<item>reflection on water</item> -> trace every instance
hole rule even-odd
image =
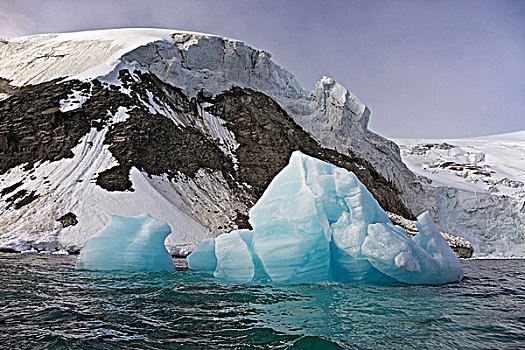
[[[371,349],[479,348],[516,349],[525,343],[525,260],[474,260],[462,261],[466,276],[462,282],[441,286],[374,285],[356,284],[312,284],[292,286],[264,286],[223,284],[212,278],[187,271],[171,273],[109,273],[78,271],[73,269],[75,256],[25,256],[13,254],[0,254],[0,345],[7,348],[253,348],[329,349],[334,348]]]

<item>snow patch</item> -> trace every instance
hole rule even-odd
[[[55,34],[42,34],[25,37],[7,38],[7,45],[0,46],[0,77],[10,80],[10,84],[14,86],[33,85],[60,78],[87,80],[104,75],[112,71],[119,62],[120,57],[136,48],[153,41],[166,40],[173,42],[170,35],[174,30],[154,29],[115,29],[111,30],[101,30]]]
[[[82,108],[83,104],[91,97],[91,91],[92,85],[89,91],[80,91],[74,90],[70,93],[66,99],[60,100],[60,112],[66,112]]]
[[[129,111],[127,107],[122,107],[122,106],[118,108],[116,113],[112,116],[110,120],[110,124],[114,124],[126,121],[130,116],[129,115],[127,112]]]
[[[403,160],[411,170],[420,176],[424,176],[432,180],[432,186],[450,186],[472,191],[511,195],[524,191],[525,175],[525,131],[515,133],[475,138],[457,139],[409,140],[396,140],[400,147]]]
[[[239,169],[238,168],[238,160],[235,153],[240,144],[236,141],[234,133],[227,129],[226,125],[226,121],[218,117],[213,115],[205,110],[205,108],[210,106],[211,104],[206,103],[199,107],[199,111],[203,119],[205,128],[212,137],[214,139],[219,141],[219,146],[223,153],[232,160],[235,170]]]
[[[197,44],[199,40],[198,36],[185,33],[177,33],[179,34],[174,34],[172,37],[178,49],[182,51],[188,51],[189,47],[193,45]]]

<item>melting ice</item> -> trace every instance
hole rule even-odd
[[[172,257],[165,248],[164,241],[171,231],[170,226],[165,222],[154,218],[147,214],[133,217],[112,216],[109,225],[86,241],[76,263],[76,269],[93,270],[120,270],[143,271],[175,271]]]
[[[384,282],[399,281],[411,284],[440,284],[461,280],[463,273],[459,260],[438,231],[427,211],[418,217],[419,234],[412,239],[401,227],[393,225],[378,203],[354,174],[346,170],[297,152],[293,153],[289,163],[273,180],[261,198],[250,211],[250,220],[253,230],[238,230],[199,242],[198,248],[187,259],[190,269],[212,273],[218,278],[238,282],[271,282],[283,284],[317,282]]]

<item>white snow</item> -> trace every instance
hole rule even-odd
[[[238,160],[236,157],[235,152],[239,145],[235,139],[235,135],[225,126],[226,121],[209,113],[204,109],[211,104],[206,103],[200,107],[199,110],[203,119],[206,130],[212,137],[214,139],[218,140],[220,149],[222,150],[224,154],[232,159],[233,164],[235,169],[239,168],[238,167]]]
[[[100,30],[54,34],[43,34],[23,37],[7,38],[7,45],[0,45],[0,77],[11,80],[11,84],[15,86],[32,85],[60,78],[67,78],[85,80],[105,75],[113,70],[123,55],[141,46],[154,41],[167,40],[175,44],[170,35],[177,30],[160,29],[131,28],[125,29]]]
[[[69,255],[69,254],[66,250],[60,249],[60,250],[52,252],[51,255]]]
[[[460,139],[408,140],[396,140],[400,145],[403,160],[413,172],[419,175],[419,180],[425,188],[426,197],[435,214],[441,230],[466,238],[474,246],[474,257],[514,257],[525,256],[525,164],[525,131],[506,134]]]
[[[170,106],[160,101],[159,100],[160,105],[157,103],[156,98],[150,91],[146,90],[148,98],[148,102],[142,101],[139,96],[139,99],[149,110],[151,114],[160,114],[165,116],[170,119],[178,126],[183,126],[184,124],[177,116]]]
[[[68,95],[68,99],[60,100],[60,111],[65,112],[81,108],[84,103],[89,99],[91,95],[91,91],[87,92],[74,90]]]
[[[114,116],[111,117],[110,122],[112,124],[114,124],[126,121],[129,117],[129,115],[127,112],[129,111],[128,108],[122,106],[118,108],[117,111]]]
[[[402,158],[411,170],[417,174],[432,179],[432,186],[446,186],[455,187],[471,191],[497,193],[510,195],[525,191],[524,185],[525,181],[525,131],[474,138],[456,139],[432,139],[428,140],[412,139],[401,139],[395,140],[400,146]],[[453,162],[463,166],[442,168],[438,166],[447,162]],[[451,145],[440,148],[435,146],[428,149],[423,145],[444,145]],[[478,169],[466,169],[469,165]]]
[[[188,51],[189,47],[193,45],[198,43],[198,36],[185,33],[180,33],[173,36],[174,42],[175,40],[176,45],[179,50]]]

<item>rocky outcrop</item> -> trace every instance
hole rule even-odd
[[[459,258],[471,258],[474,252],[474,249],[471,243],[461,237],[455,236],[449,233],[439,232],[445,239],[449,245]],[[397,225],[401,227],[412,237],[413,237],[419,233],[416,224],[417,220],[410,220],[391,212],[387,212],[387,214],[394,225]]]
[[[59,99],[66,97],[73,87],[80,87],[78,83],[67,83],[57,85],[37,86],[30,90],[18,94],[0,102],[0,174],[20,164],[26,164],[29,169],[39,160],[57,160],[71,155],[71,150],[81,137],[89,131],[89,121],[76,111],[63,113],[59,110]]]
[[[389,210],[407,216],[411,215],[403,203],[397,190],[364,159],[349,153],[345,154],[320,146],[319,142],[299,126],[277,102],[263,93],[246,88],[235,87],[212,98],[200,96],[190,99],[179,89],[161,81],[154,74],[120,71],[120,78],[133,93],[130,97],[113,87],[98,83],[84,84],[75,81],[35,87],[30,93],[23,92],[2,102],[4,126],[0,132],[9,135],[10,162],[5,161],[5,171],[19,165],[30,171],[44,161],[56,161],[74,156],[71,150],[90,129],[106,130],[103,142],[117,164],[97,173],[96,177],[81,180],[91,182],[108,191],[134,191],[129,172],[133,167],[151,176],[166,175],[168,180],[175,181],[181,178],[194,180],[200,169],[220,173],[229,194],[228,200],[233,210],[219,210],[203,203],[198,194],[181,191],[181,195],[191,215],[213,232],[221,232],[238,228],[249,228],[248,210],[259,198],[275,175],[286,165],[293,150],[300,150],[352,171],[364,182],[382,205]],[[90,96],[81,107],[63,112],[58,106],[73,91],[89,91]],[[211,121],[219,121],[236,144],[225,152],[223,139],[215,138]],[[152,102],[170,111],[169,117],[145,105],[137,106],[136,101],[147,101],[149,96],[155,96]],[[18,195],[8,196],[6,202],[15,204],[15,209],[20,209],[23,199],[19,200],[27,191],[23,188]],[[125,120],[114,123],[111,117],[121,107],[128,109]],[[64,228],[71,226],[68,213],[59,219]],[[53,191],[38,188],[30,194],[34,197],[37,191],[53,195]],[[2,190],[7,193],[15,186],[20,186],[23,181]],[[32,110],[38,105],[40,109],[33,113],[27,112]],[[48,119],[59,120],[50,126]],[[42,109],[49,112],[38,113]]]
[[[76,215],[73,213],[70,212],[66,214],[57,219],[62,225],[63,227],[74,226],[78,223],[78,221]]]

